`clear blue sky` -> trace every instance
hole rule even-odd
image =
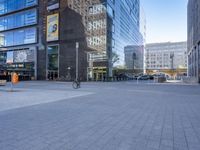
[[[141,0],[141,4],[143,7],[146,15],[147,25],[147,43],[162,42],[169,42],[186,41],[187,37],[187,4],[188,0]]]

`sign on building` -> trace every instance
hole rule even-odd
[[[47,3],[48,7],[47,5],[47,10],[50,10],[48,11],[52,10],[60,8],[59,7],[59,0],[48,0],[48,5]]]
[[[47,16],[47,34],[46,36],[47,42],[53,41],[57,41],[59,38],[59,14],[57,14],[59,13]]]

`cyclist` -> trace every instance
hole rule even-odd
[[[72,86],[75,90],[76,89],[80,88],[80,80],[79,79],[75,79],[72,84]]]

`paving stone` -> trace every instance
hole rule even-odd
[[[94,150],[200,150],[200,92],[200,86],[194,85],[169,85],[163,84],[159,85],[146,83],[136,84],[136,82],[121,82],[103,83],[99,82],[83,83],[81,89],[77,90],[72,89],[71,83],[35,81],[37,82],[22,82],[16,86],[16,90],[21,91],[17,93],[10,93],[0,87],[0,150]],[[36,97],[38,103],[33,103]]]

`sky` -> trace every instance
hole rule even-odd
[[[187,1],[189,0],[141,0],[141,4],[143,7],[145,12],[146,18],[146,24],[147,28],[146,35],[147,33],[146,41],[147,43],[164,42],[173,42],[186,41],[187,39]]]

